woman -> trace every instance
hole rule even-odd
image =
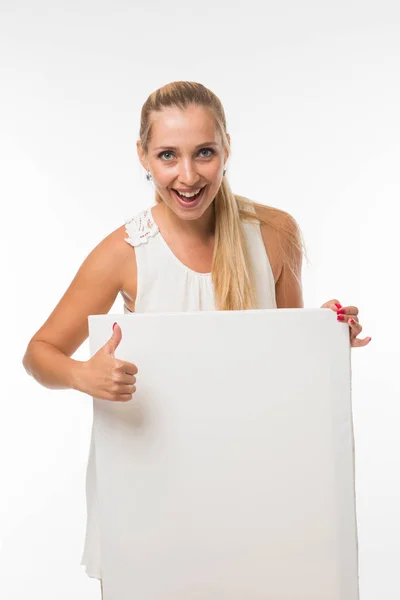
[[[74,388],[95,397],[111,401],[130,401],[136,389],[137,365],[114,358],[114,352],[121,339],[121,329],[116,323],[110,340],[88,361],[76,361],[70,357],[88,337],[88,315],[108,313],[120,291],[124,301],[124,312],[220,310],[242,310],[256,308],[303,308],[301,279],[302,247],[300,231],[294,218],[284,211],[257,203],[233,194],[225,176],[230,150],[230,137],[227,133],[224,110],[218,98],[200,83],[175,81],[152,93],[142,108],[139,140],[137,146],[140,162],[147,171],[147,177],[154,182],[156,205],[141,212],[102,240],[86,258],[66,292],[47,320],[30,341],[23,362],[28,373],[44,386],[55,389]],[[88,526],[83,562],[89,576],[101,578],[95,495],[95,478],[92,447],[88,467]],[[357,339],[361,329],[356,306],[342,307],[336,298],[321,305],[337,312],[339,321],[349,327],[351,347],[366,346],[372,338]]]

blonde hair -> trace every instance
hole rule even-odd
[[[233,193],[225,176],[214,199],[215,221],[215,233],[212,263],[212,279],[214,288],[215,302],[217,310],[239,310],[259,308],[253,271],[242,225],[242,221],[262,222],[272,227],[278,234],[277,239],[285,267],[289,268],[300,284],[299,275],[295,266],[304,246],[300,231],[295,220],[285,211],[257,203]],[[223,142],[224,149],[230,149],[227,133],[225,113],[222,104],[216,95],[200,83],[185,81],[177,81],[168,84],[150,94],[141,110],[140,139],[143,150],[147,154],[151,135],[153,112],[161,112],[164,108],[171,107],[185,109],[190,105],[201,106],[212,114]],[[163,202],[161,196],[156,192],[156,203]],[[275,219],[279,215],[286,218]],[[265,216],[260,216],[261,210]],[[254,213],[258,207],[258,214]]]

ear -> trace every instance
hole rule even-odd
[[[141,164],[146,171],[148,170],[148,166],[146,156],[144,151],[142,147],[140,139],[136,142],[138,156]]]

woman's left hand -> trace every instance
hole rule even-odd
[[[368,337],[361,339],[357,339],[357,336],[363,329],[359,322],[358,315],[359,312],[357,307],[353,306],[342,307],[340,303],[336,298],[323,304],[320,308],[330,308],[337,313],[339,322],[350,325],[350,343],[351,347],[360,347],[368,345],[372,338]]]

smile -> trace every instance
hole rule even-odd
[[[195,194],[195,195],[188,197],[181,194],[176,190],[172,188],[173,193],[175,197],[178,201],[180,205],[185,207],[190,206],[195,206],[201,199],[204,194],[204,191],[207,186],[202,187],[200,191]]]

